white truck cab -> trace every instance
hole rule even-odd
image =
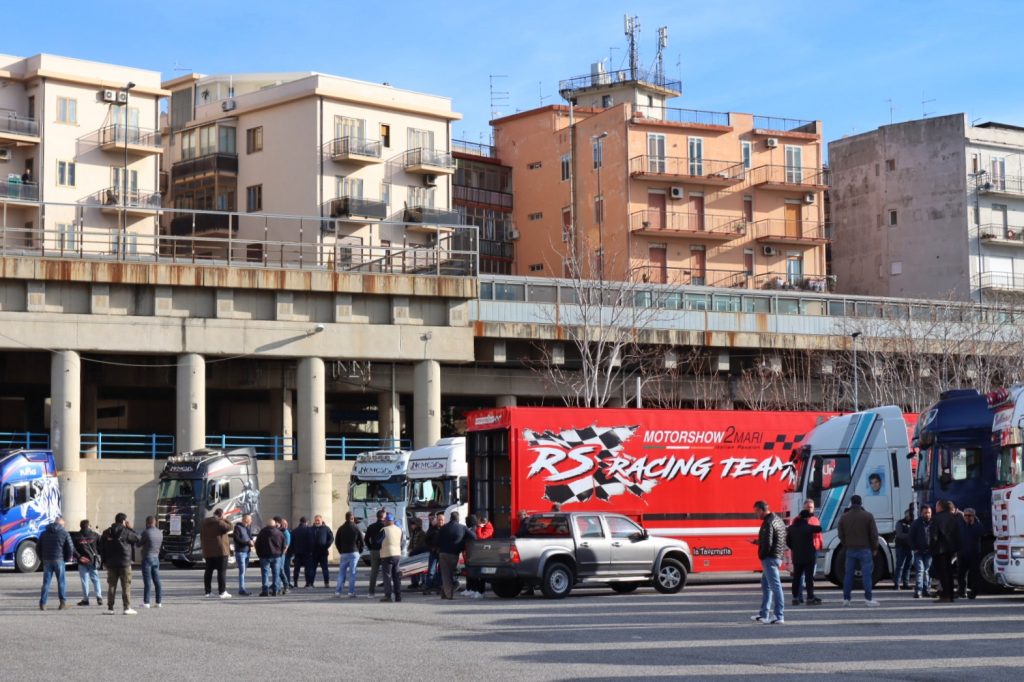
[[[405,522],[409,497],[407,477],[410,452],[399,450],[379,450],[358,455],[352,472],[348,494],[349,509],[359,521],[360,530],[365,533],[368,525],[375,522],[377,513],[381,508],[392,514],[402,528],[403,534],[403,548],[408,529]]]
[[[409,516],[419,518],[425,530],[428,526],[428,517],[431,512],[444,512],[446,521],[451,511],[458,511],[464,523],[468,513],[468,466],[466,456],[466,437],[441,438],[435,445],[413,451],[409,459],[408,476],[410,491],[408,511]]]

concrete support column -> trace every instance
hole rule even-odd
[[[71,527],[86,516],[86,474],[80,470],[81,448],[80,426],[81,410],[81,364],[79,354],[73,351],[59,351],[52,354],[51,362],[51,442],[62,495],[61,510]]]
[[[81,427],[81,432],[89,434],[94,434],[98,431],[97,424],[97,412],[98,392],[97,387],[94,381],[86,381],[82,388]],[[83,457],[89,459],[95,459],[98,455],[95,445],[83,449]]]
[[[441,387],[440,364],[434,360],[423,360],[416,364],[414,370],[414,423],[413,446],[417,449],[433,445],[441,436]]]
[[[401,407],[399,395],[388,392],[378,394],[378,419],[379,437],[382,443],[389,447],[401,437]]]
[[[206,408],[205,397],[206,383],[205,358],[199,354],[189,353],[179,356],[177,369],[176,408],[176,450],[181,451],[190,451],[205,447],[206,433]]]
[[[332,476],[326,470],[326,452],[325,367],[322,358],[304,358],[299,362],[297,370],[297,408],[298,472],[292,476],[292,513],[293,519],[303,516],[321,515],[329,526],[333,528],[332,507]]]
[[[497,407],[515,407],[517,404],[517,399],[515,395],[500,395],[496,397],[496,403],[495,403]]]
[[[294,447],[293,438],[294,434],[293,411],[294,391],[287,388],[271,390],[270,399],[270,409],[272,421],[271,425],[272,433],[282,438],[282,459],[288,461],[294,459]]]

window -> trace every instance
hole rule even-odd
[[[643,529],[628,519],[614,516],[606,516],[605,520],[608,525],[612,539],[628,539],[638,534],[643,534]]]
[[[888,216],[888,226],[898,226],[898,213],[896,209],[890,209],[887,214]]]
[[[807,485],[808,497],[820,505],[821,492],[849,485],[851,479],[850,462],[849,456],[813,456],[811,465],[808,469],[810,478]]]
[[[688,142],[689,174],[693,176],[703,176],[703,139],[698,137],[689,137]]]
[[[570,154],[566,154],[561,156],[561,180],[564,181],[569,180],[571,173]]]
[[[541,212],[537,212],[533,213],[530,213],[527,218],[531,221],[537,221],[542,219],[543,217],[543,213]]]
[[[544,266],[541,262],[537,264],[532,264],[528,267],[530,272],[541,272],[544,270]]]
[[[410,207],[425,208],[434,208],[434,200],[435,196],[433,188],[429,188],[413,186],[408,186],[408,199]]]
[[[382,182],[380,186],[380,198],[387,208],[390,204],[390,199],[391,183],[386,182]]]
[[[603,95],[601,103],[602,108],[608,108],[612,106],[614,101],[612,95]]]
[[[972,173],[977,173],[980,168],[980,162],[979,155],[976,153],[972,154],[971,161],[971,167]]]
[[[937,446],[938,468],[940,486],[944,488],[952,481],[962,481],[980,477],[982,470],[981,448],[961,448],[953,446]]]
[[[796,184],[802,183],[802,148],[797,146],[785,145],[785,152],[786,174],[786,182]]]
[[[63,97],[57,97],[57,122],[69,124],[77,124],[77,100],[73,98]]]
[[[29,96],[27,99],[27,117],[30,119],[36,119],[35,96]]]
[[[2,509],[8,510],[18,506],[26,504],[42,495],[43,491],[43,484],[41,480],[33,480],[31,481],[21,482],[8,484],[4,486],[2,496]]]
[[[388,124],[380,124],[380,135],[381,143],[384,148],[389,148],[391,140],[391,126]]]
[[[335,116],[335,137],[340,138],[348,138],[352,140],[362,140],[365,136],[365,120],[340,116]]]
[[[188,160],[196,157],[196,134],[194,130],[181,132],[181,160]]]
[[[746,276],[753,276],[754,272],[754,249],[746,248],[743,255],[744,263],[744,268]]]
[[[247,129],[246,134],[246,149],[248,154],[259,152],[263,150],[263,127],[261,126]]]
[[[542,166],[542,162],[538,161],[537,162],[533,162],[528,164],[528,170],[536,170],[541,168]]]
[[[360,199],[363,197],[363,179],[340,176],[335,176],[335,185],[336,197],[346,197]]]
[[[572,240],[572,213],[570,208],[564,208],[562,211],[562,241],[567,243]]]
[[[78,231],[76,227],[73,223],[56,223],[58,235],[58,246],[60,250],[73,251],[77,249],[78,241]]]
[[[666,140],[665,135],[652,133],[647,135],[648,172],[653,173],[665,173],[666,169]]]
[[[752,143],[748,141],[741,141],[741,157],[744,170],[745,169],[751,169],[752,165]]]
[[[893,276],[897,276],[902,274],[902,261],[891,261],[890,274]]]
[[[261,211],[263,207],[262,202],[262,184],[247,187],[247,212],[256,212]]]
[[[57,161],[57,182],[58,186],[73,187],[76,185],[76,163],[72,161]]]
[[[111,170],[111,187],[118,193],[116,197],[120,197],[120,193],[124,188],[124,180],[123,169],[119,167],[113,167]],[[128,185],[127,190],[130,197],[138,194],[138,170],[129,170],[127,174]]]
[[[886,159],[886,168],[887,172],[896,171],[896,163],[895,159]]]
[[[1024,472],[1022,472],[1022,447],[1019,445],[1006,445],[997,453],[996,468],[997,481],[1000,486],[1016,485],[1024,482]]]
[[[408,143],[407,148],[411,150],[420,148],[432,150],[434,147],[434,136],[433,131],[421,129],[410,128],[407,132],[407,139]]]
[[[219,481],[210,481],[208,485],[207,508],[213,508],[217,503],[231,498],[229,483],[226,479]]]
[[[600,521],[600,517],[587,515],[589,516],[579,516],[575,517],[575,522],[580,539],[595,538],[600,539],[604,537],[604,533]]]
[[[746,194],[743,198],[743,214],[744,220],[748,223],[753,223],[753,197]]]
[[[593,169],[600,169],[603,165],[603,139],[593,140],[592,146],[593,164]]]
[[[1005,158],[993,158],[991,161],[991,182],[994,189],[1001,190],[1005,190],[1006,188],[1005,178],[1006,172],[1006,162]]]
[[[520,526],[518,535],[532,537],[557,537],[566,538],[571,537],[568,521],[566,516],[561,515],[557,516],[533,516],[528,518],[524,524]]]
[[[206,156],[217,152],[217,135],[216,126],[206,126],[199,129],[199,152],[200,156]]]

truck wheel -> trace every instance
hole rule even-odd
[[[522,583],[518,580],[502,580],[493,582],[491,585],[494,594],[500,598],[509,599],[517,597],[522,592]]]
[[[685,585],[687,577],[687,572],[684,566],[679,560],[672,558],[666,558],[662,560],[658,571],[654,577],[654,586],[657,591],[663,594],[675,594],[682,590]]]
[[[610,584],[611,589],[617,593],[622,594],[628,594],[637,590],[639,586],[639,583],[619,582]]]
[[[18,572],[25,573],[31,573],[39,570],[41,563],[37,550],[35,541],[30,540],[26,540],[19,545],[15,554],[15,567]]]
[[[569,567],[562,563],[558,562],[547,565],[545,570],[543,580],[541,584],[541,590],[545,597],[552,599],[561,599],[567,596],[571,591],[573,584],[573,576]]]

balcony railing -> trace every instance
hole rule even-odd
[[[481,239],[479,247],[481,257],[497,258],[507,260],[513,260],[515,251],[513,242]]]
[[[752,180],[755,185],[765,185],[771,188],[789,190],[797,190],[816,189],[831,186],[830,170],[816,167],[806,167],[783,165],[763,165],[749,171]]]
[[[1001,223],[989,223],[980,226],[980,235],[982,240],[990,240],[1007,241],[1024,244],[1024,227],[1014,226],[1007,226]]]
[[[496,158],[496,150],[493,146],[480,143],[476,143],[462,140],[452,140],[452,151],[477,156],[491,158]]]
[[[631,273],[632,279],[639,282],[655,284],[667,284],[677,286],[708,286],[732,288],[747,288],[749,276],[746,271],[737,269],[714,269],[694,267],[664,266],[646,264],[633,267]]]
[[[726,112],[707,111],[658,106],[636,105],[633,111],[633,119],[638,120],[654,120],[662,122],[708,126],[731,127],[730,114]]]
[[[630,159],[630,172],[634,175],[650,175],[667,176],[671,178],[701,178],[711,182],[730,183],[742,181],[746,175],[742,162],[699,158],[691,159],[684,157],[665,157],[646,155],[640,155]]]
[[[458,185],[453,185],[453,201],[459,201],[485,205],[493,207],[498,207],[511,210],[513,203],[513,195],[509,193],[464,186]]]
[[[384,219],[387,215],[388,205],[383,201],[353,197],[339,197],[328,201],[328,214],[333,218],[350,217],[354,216],[377,219]]]
[[[175,216],[170,222],[170,235],[175,236],[184,236],[199,234],[230,232],[237,233],[239,225],[238,218],[226,213],[203,213],[198,212]]]
[[[6,133],[34,137],[39,137],[39,125],[37,120],[32,118],[22,117],[12,113],[5,115],[0,115],[0,133]]]
[[[763,116],[753,116],[753,123],[754,129],[784,132],[817,133],[815,121]]]
[[[0,180],[0,203],[6,200],[27,201],[38,201],[39,197],[39,189],[37,183],[28,183],[16,182],[9,180]]]
[[[746,233],[747,225],[745,220],[736,216],[710,213],[668,212],[657,209],[645,209],[631,214],[631,227],[633,231],[660,232],[679,232],[696,235],[705,234],[709,236],[734,238]]]
[[[362,138],[347,136],[334,139],[328,143],[331,157],[335,159],[345,159],[355,156],[365,157],[375,159],[380,159],[381,155],[381,144],[380,140],[373,140]]]
[[[442,169],[453,169],[454,165],[451,154],[447,151],[422,148],[417,148],[406,151],[404,155],[404,165],[406,169],[414,169],[426,167]]]
[[[161,147],[161,131],[146,129],[133,126],[129,127],[115,124],[103,127],[99,131],[99,144],[104,147],[112,146],[117,147],[131,146],[149,148],[154,151],[159,151]]]
[[[233,154],[217,152],[195,158],[179,161],[173,164],[171,170],[171,177],[172,183],[188,177],[210,173],[225,173],[238,174],[238,155]]]
[[[559,91],[563,96],[573,90],[612,85],[632,81],[638,81],[657,86],[678,93],[682,91],[681,82],[677,80],[667,80],[664,75],[652,70],[638,69],[626,69],[579,76],[559,81]]]
[[[826,293],[834,290],[834,278],[815,276],[806,276],[794,273],[770,272],[752,276],[751,283],[754,288],[769,290],[793,290],[808,291],[818,293]]]
[[[983,193],[994,194],[1024,195],[1024,176],[998,176],[986,175],[978,187],[979,192]]]
[[[428,207],[424,207],[413,206],[405,209],[403,213],[403,222],[446,225],[461,225],[463,221],[462,217],[458,212]]]
[[[107,189],[98,191],[87,197],[84,203],[91,205],[97,205],[107,208],[122,208],[152,210],[159,210],[161,206],[161,194],[147,190],[128,190],[126,200],[122,202],[122,188],[112,187]]]
[[[998,290],[1018,292],[1024,292],[1024,274],[1017,273],[995,272],[985,272],[978,276],[973,277],[975,283],[979,285],[981,289]]]
[[[802,242],[816,242],[824,243],[827,239],[827,225],[821,222],[804,220],[776,219],[772,218],[756,221],[753,225],[753,236],[760,241],[772,241],[797,243]]]

